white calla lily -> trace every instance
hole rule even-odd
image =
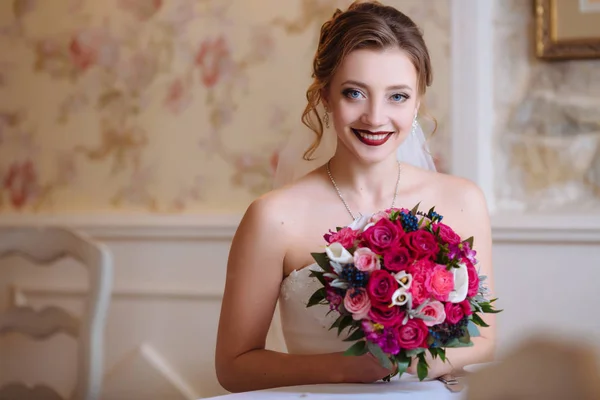
[[[336,262],[340,264],[350,264],[353,260],[353,255],[347,250],[339,242],[335,242],[326,247],[325,251],[327,256],[331,261]]]
[[[412,282],[412,275],[408,273],[405,271],[401,271],[395,274],[394,275],[394,276],[396,280],[400,285],[400,286],[406,290],[410,289]]]
[[[361,215],[355,219],[348,227],[354,230],[359,231],[363,231],[368,222],[370,218],[370,215]]]
[[[460,263],[458,268],[451,268],[454,276],[454,290],[450,292],[448,301],[455,303],[463,302],[466,298],[468,290],[468,274],[467,267],[464,263]]]
[[[406,288],[401,287],[394,292],[392,296],[392,305],[397,306],[402,306],[408,303],[409,303],[412,298],[412,295],[408,292],[407,292]]]

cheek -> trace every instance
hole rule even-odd
[[[350,103],[341,99],[340,101],[334,109],[334,113],[335,115],[334,120],[337,126],[341,128],[354,123],[363,115],[364,111],[363,107],[363,103],[358,102],[354,103]]]

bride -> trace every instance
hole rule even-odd
[[[314,142],[302,148],[304,133],[295,134],[281,155],[276,178],[277,188],[254,201],[247,210],[234,237],[230,252],[216,348],[216,370],[219,382],[227,391],[238,392],[285,386],[327,383],[366,383],[378,381],[390,374],[372,355],[344,356],[343,351],[350,346],[333,330],[327,330],[335,318],[325,306],[306,308],[307,299],[318,287],[318,282],[309,276],[308,269],[313,263],[311,252],[322,252],[325,244],[323,234],[334,227],[348,225],[357,217],[393,207],[411,207],[420,202],[423,210],[433,207],[463,237],[474,236],[481,274],[488,276],[489,288],[493,292],[490,224],[484,195],[471,181],[435,172],[417,118],[421,100],[432,80],[431,62],[421,32],[411,19],[397,10],[374,2],[354,2],[345,13],[338,10],[322,27],[318,47],[313,64],[313,82],[307,92],[308,103],[302,120],[316,134]],[[494,315],[486,314],[486,322],[491,326],[481,330],[481,336],[473,338],[474,347],[446,350],[449,363],[428,359],[431,377],[437,377],[469,364],[491,361],[495,340]],[[286,353],[265,349],[266,337],[279,300]]]

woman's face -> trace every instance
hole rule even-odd
[[[334,76],[324,97],[325,106],[331,113],[332,122],[338,136],[338,146],[343,145],[352,154],[367,163],[375,163],[385,159],[395,152],[398,147],[411,131],[412,123],[418,108],[417,71],[404,51],[396,48],[384,50],[359,49],[352,52],[344,59]]]

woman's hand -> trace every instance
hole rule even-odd
[[[396,372],[396,365],[392,370],[383,367],[377,359],[371,353],[367,353],[360,356],[346,356],[342,355],[346,360],[344,363],[342,382],[347,383],[372,383],[380,380]]]

